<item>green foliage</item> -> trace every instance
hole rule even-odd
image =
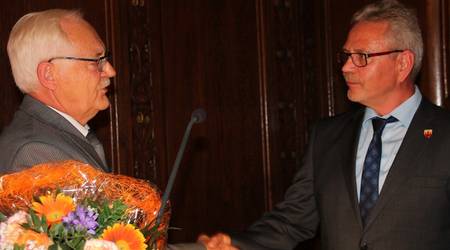
[[[53,245],[48,249],[59,249],[68,250],[72,249],[79,250],[83,249],[86,240],[90,238],[90,235],[85,231],[76,231],[72,229],[66,229],[62,223],[58,223],[54,224],[50,227],[48,227],[45,215],[40,218],[31,208],[29,212],[30,216],[28,222],[22,225],[25,229],[29,229],[38,232],[46,233],[53,241],[54,245]],[[23,249],[22,246],[17,246],[17,249]]]
[[[25,249],[25,245],[22,245],[14,244],[13,250],[24,250]]]
[[[61,222],[56,224],[52,225],[49,231],[49,236],[53,239],[55,247],[56,245],[60,249],[66,250],[74,249],[79,250],[83,249],[86,241],[90,236],[84,231],[76,231],[72,229],[66,229]]]
[[[47,221],[45,216],[42,216],[42,218],[39,218],[34,211],[35,210],[30,209],[29,212],[30,217],[27,223],[26,223],[22,225],[25,229],[29,229],[33,230],[37,232],[41,232],[46,233],[48,232],[48,228]]]
[[[0,222],[2,222],[6,220],[7,218],[7,216],[6,216],[2,213],[0,211]]]
[[[128,207],[120,200],[114,200],[110,206],[109,202],[105,201],[98,203],[93,202],[89,201],[88,203],[90,207],[96,209],[98,213],[97,221],[99,225],[96,231],[96,236],[100,236],[103,231],[109,226],[111,226],[116,223],[120,223],[125,217],[126,211]]]

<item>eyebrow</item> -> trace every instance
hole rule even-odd
[[[102,50],[96,53],[95,56],[98,57],[104,56],[107,52],[106,48],[102,48]]]
[[[347,53],[369,53],[368,51],[360,49],[356,49],[352,51],[348,49],[344,48],[342,48],[342,52],[343,51]]]

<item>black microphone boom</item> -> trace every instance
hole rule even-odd
[[[173,166],[171,172],[166,188],[162,198],[161,205],[160,209],[159,209],[155,225],[156,230],[158,228],[160,223],[170,194],[174,183],[175,178],[177,174],[179,166],[191,131],[192,127],[195,123],[199,123],[203,122],[206,118],[206,113],[204,109],[199,108],[193,111],[191,118],[186,128],[184,135]]]

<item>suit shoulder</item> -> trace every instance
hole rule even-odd
[[[45,124],[38,120],[34,119],[26,113],[19,110],[15,115],[12,122],[3,130],[0,136],[0,147],[2,150],[0,153],[0,163],[9,165],[12,158],[27,145],[29,146],[35,144],[43,144],[52,145],[56,138],[60,137],[60,134],[57,129],[53,128],[49,125]]]
[[[434,122],[436,124],[444,125],[445,126],[449,125],[450,127],[450,111],[442,107],[436,105],[426,100],[425,100],[421,108],[423,109]]]
[[[348,123],[359,122],[362,118],[364,114],[364,109],[356,109],[358,110],[354,110],[338,114],[334,116],[330,117],[323,118],[317,122],[314,126],[317,130],[321,130],[331,128],[335,129],[339,127],[346,126]]]
[[[19,110],[16,113],[12,121],[2,132],[0,136],[0,144],[5,143],[16,143],[22,140],[28,141],[33,140],[37,138],[46,138],[50,134],[54,134],[56,129],[53,128],[47,124],[35,119],[26,113]]]

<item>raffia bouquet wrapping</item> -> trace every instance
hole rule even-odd
[[[64,161],[52,163],[41,164],[19,172],[0,177],[0,211],[2,215],[0,219],[0,249],[107,249],[165,249],[170,212],[168,207],[164,213],[160,225],[154,225],[161,203],[160,193],[156,186],[146,181],[125,176],[105,173],[98,170],[89,165],[75,161]]]

